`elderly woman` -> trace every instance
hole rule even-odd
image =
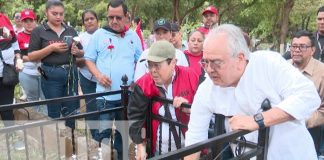
[[[188,113],[181,112],[179,106],[184,102],[191,103],[194,95],[198,86],[198,77],[189,67],[176,66],[175,52],[176,52],[174,47],[170,42],[163,40],[153,43],[149,51],[147,58],[149,73],[147,73],[135,82],[134,91],[130,97],[130,101],[128,107],[128,113],[129,119],[136,121],[130,127],[130,135],[134,143],[137,144],[137,159],[142,159],[146,157],[145,148],[145,143],[141,135],[141,131],[145,122],[150,102],[150,98],[157,96],[161,96],[170,99],[174,99],[173,105],[164,105],[159,102],[154,102],[152,106],[152,113],[187,124],[189,120],[189,116]],[[159,121],[153,119],[152,124],[153,132],[152,139],[153,143],[152,152],[158,154],[168,153],[169,127],[168,123],[162,123],[160,128]],[[178,143],[180,138],[184,138],[185,129],[182,129],[181,135],[178,135],[179,131],[179,128],[170,126],[170,130],[174,130],[171,135],[171,150],[176,150],[182,145]],[[162,138],[162,145],[158,144],[157,136]]]
[[[204,76],[204,71],[200,64],[203,54],[203,49],[204,35],[201,31],[197,30],[194,30],[196,31],[192,31],[189,35],[188,42],[188,50],[185,50],[184,53],[187,58],[189,64],[189,68],[192,68],[199,77],[199,81],[201,82],[205,79]]]

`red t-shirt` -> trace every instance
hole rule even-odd
[[[200,64],[199,63],[202,58],[203,54],[202,53],[198,55],[193,55],[193,54],[188,51],[190,50],[185,50],[184,53],[188,58],[189,66],[190,69],[191,67],[193,71],[194,70],[198,76],[200,76],[202,71],[202,68]]]
[[[29,46],[30,38],[30,34],[28,34],[24,32],[19,32],[17,37],[20,50],[21,50],[21,52],[23,55],[27,55],[28,48]]]

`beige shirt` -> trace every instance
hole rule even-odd
[[[305,76],[313,81],[315,85],[321,99],[321,103],[320,107],[316,110],[306,122],[307,128],[311,128],[322,125],[324,124],[324,63],[321,62],[313,58],[312,57],[306,67],[302,70],[301,71]]]

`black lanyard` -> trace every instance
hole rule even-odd
[[[322,53],[323,49],[321,44],[319,40],[319,32],[317,32],[317,36],[316,36],[319,49],[320,49],[320,55],[319,59],[321,62],[322,58]]]

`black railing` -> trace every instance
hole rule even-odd
[[[224,122],[225,116],[219,114],[215,114],[215,118],[214,133],[216,136],[212,138],[206,140],[190,146],[181,148],[158,156],[153,156],[152,150],[150,147],[148,150],[148,156],[153,160],[158,159],[156,160],[164,159],[168,160],[173,159],[181,159],[186,156],[200,151],[207,148],[211,148],[211,159],[222,159],[222,154],[227,147],[229,147],[229,143],[236,144],[238,149],[242,150],[239,145],[244,145],[243,148],[247,147],[251,150],[241,153],[237,154],[233,159],[248,159],[256,156],[258,160],[266,160],[268,147],[269,132],[269,128],[261,129],[259,130],[259,134],[258,143],[255,143],[244,140],[238,140],[239,137],[243,137],[247,134],[252,132],[243,130],[228,132],[230,133],[225,133]],[[161,116],[152,114],[151,109],[147,121],[147,135],[150,136],[152,135],[151,123],[153,119],[179,127],[179,132],[183,128],[187,128],[187,125],[174,120],[169,119]],[[173,102],[172,100],[160,97],[155,97],[151,100],[158,101],[164,103],[172,104]],[[268,104],[262,103],[261,109],[268,110],[271,106],[268,100]],[[189,104],[184,104],[180,107],[189,108],[192,106]],[[150,143],[149,145],[152,146],[152,137],[149,137]],[[225,147],[224,144],[228,144]],[[170,141],[168,144],[170,145]],[[171,141],[171,139],[168,140]]]
[[[32,122],[28,122],[22,125],[11,126],[0,129],[0,134],[5,134],[5,141],[7,149],[8,160],[12,159],[11,154],[10,144],[9,140],[11,135],[10,134],[17,131],[22,131],[25,150],[25,159],[30,159],[30,147],[28,146],[27,129],[32,128],[39,127],[41,135],[41,159],[48,159],[46,152],[47,152],[44,126],[55,124],[55,135],[57,139],[57,155],[61,156],[60,152],[61,148],[59,140],[60,135],[59,130],[58,121],[64,121],[74,119],[78,119],[93,115],[97,115],[119,111],[124,111],[125,115],[127,114],[127,109],[129,93],[129,87],[127,84],[127,77],[123,77],[123,85],[121,85],[121,90],[117,91],[98,93],[89,94],[77,96],[72,96],[32,102],[21,103],[17,104],[3,105],[0,106],[0,111],[15,109],[19,109],[34,106],[54,103],[58,103],[75,100],[79,100],[89,98],[94,98],[110,95],[121,94],[122,102],[122,106],[111,109],[107,109],[83,113],[73,114],[64,117],[47,120],[40,120]],[[251,132],[248,131],[235,131],[224,134],[224,116],[220,115],[215,115],[215,123],[214,132],[217,136],[196,144],[186,147],[158,156],[154,157],[154,153],[151,152],[151,148],[148,149],[148,154],[151,159],[180,159],[187,155],[195,153],[207,148],[210,148],[213,159],[220,159],[224,148],[224,144],[233,143],[244,143],[236,139]],[[252,142],[244,141],[245,146],[252,149],[239,155],[233,159],[245,159],[256,156],[258,160],[266,159],[269,131],[267,128],[263,130],[259,130],[259,138],[257,144]],[[187,128],[187,125],[174,120],[157,115],[152,114],[151,110],[149,109],[147,123],[147,132],[148,146],[152,146],[152,132],[151,123],[153,119],[179,127],[179,135],[181,135],[182,128]],[[71,133],[73,159],[76,155],[75,140],[75,130],[72,128]],[[151,101],[159,101],[165,103],[172,104],[173,101],[169,99],[158,97],[154,97]],[[128,142],[123,140],[123,150],[124,152],[128,150]],[[190,108],[191,104],[182,104],[181,107],[186,108]],[[102,155],[98,150],[99,160]],[[94,159],[88,156],[87,159]],[[87,148],[88,146],[88,141],[86,140]],[[126,125],[122,127],[129,127]],[[128,137],[124,139],[128,139]],[[87,150],[88,154],[89,150]],[[111,152],[111,156],[113,156]]]
[[[48,125],[55,125],[55,134],[57,141],[57,154],[59,158],[56,159],[61,159],[61,147],[59,139],[60,138],[59,127],[58,125],[59,121],[64,121],[68,120],[84,118],[88,116],[94,115],[98,115],[108,113],[119,111],[124,111],[125,115],[127,112],[127,108],[129,92],[129,87],[127,84],[127,77],[122,77],[123,83],[121,86],[121,90],[108,92],[96,93],[82,95],[76,96],[71,96],[51,99],[32,102],[28,102],[16,104],[0,105],[0,111],[3,111],[15,109],[23,109],[26,107],[51,104],[56,103],[60,103],[68,101],[79,100],[87,98],[95,100],[97,97],[101,97],[111,95],[121,94],[121,106],[109,109],[104,109],[90,112],[74,114],[78,112],[76,111],[72,112],[72,113],[65,117],[51,119],[32,121],[34,122],[27,122],[23,124],[19,125],[17,124],[13,126],[8,126],[0,129],[0,134],[4,134],[6,139],[5,141],[7,149],[7,159],[14,159],[11,154],[11,148],[10,139],[13,133],[19,131],[23,132],[23,143],[25,150],[25,159],[30,159],[30,148],[28,144],[27,130],[31,128],[39,127],[40,133],[40,139],[41,151],[39,151],[42,159],[47,159],[46,146],[46,141],[45,136],[44,127]],[[71,158],[73,159],[77,159],[76,154],[75,134],[76,130],[73,128],[71,128],[72,153]],[[128,137],[123,140],[123,150],[128,150]],[[99,160],[102,154],[98,149]],[[87,146],[86,147],[88,153],[88,138],[86,141]],[[87,159],[92,159],[88,154]],[[101,140],[99,143],[99,149],[101,146]],[[111,157],[113,156],[111,151]],[[86,133],[86,138],[87,136],[87,130]],[[129,125],[125,125],[124,127]],[[113,144],[110,145],[113,146]]]

